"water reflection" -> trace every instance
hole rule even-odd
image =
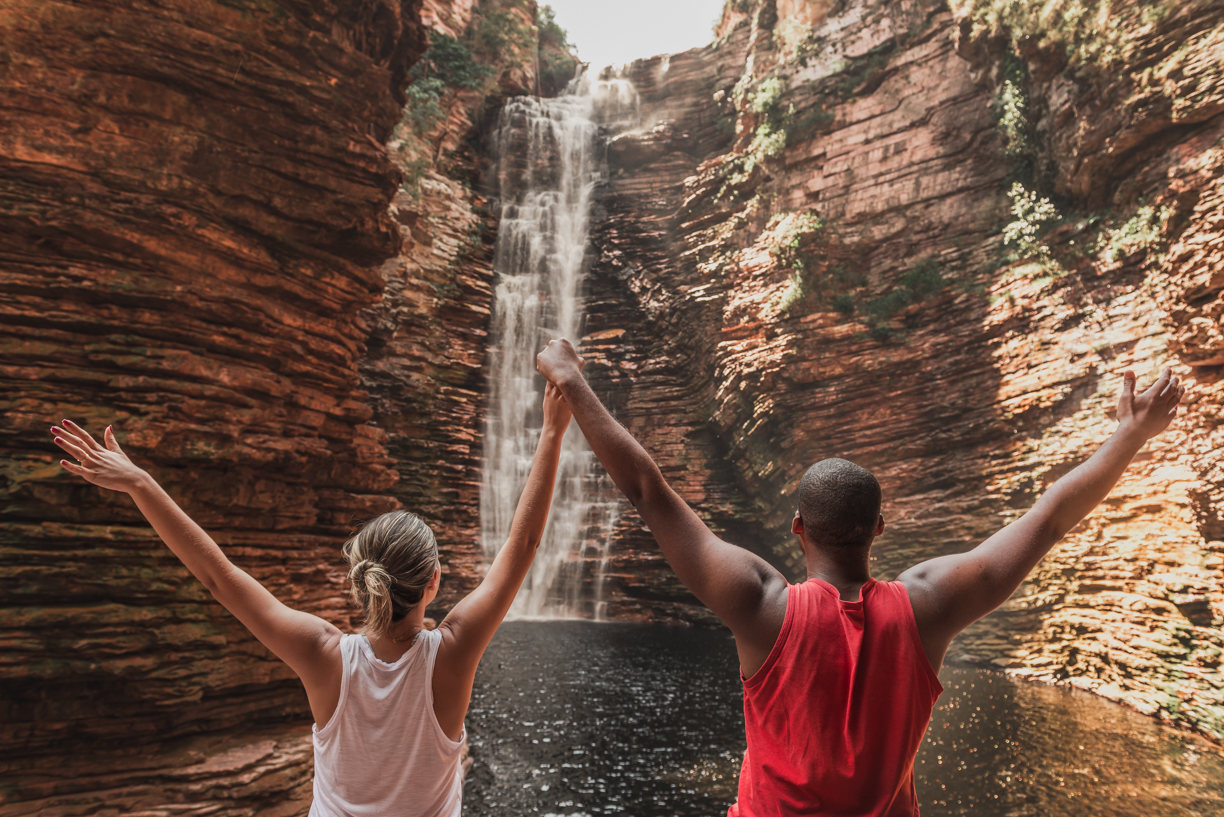
[[[1223,813],[1224,758],[1204,740],[1175,731],[1139,714],[1078,690],[1019,682],[1004,675],[973,670],[945,669],[940,677],[946,687],[917,763],[923,815],[1101,815],[1218,815]]]
[[[502,627],[481,664],[468,722],[476,766],[465,792],[464,815],[534,814],[572,817],[619,814],[694,817],[724,814],[733,799],[744,744],[740,686],[735,673],[734,644],[725,632],[665,627],[567,622],[511,622]],[[1224,758],[1209,744],[1086,693],[1014,681],[1007,676],[975,670],[946,669],[941,677],[946,688],[917,764],[923,817],[972,814],[987,817],[1106,817],[1112,815],[1215,815],[1224,813]]]

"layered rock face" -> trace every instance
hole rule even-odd
[[[662,463],[669,479],[717,530],[797,575],[800,554],[788,533],[797,481],[809,463],[832,455],[871,467],[885,488],[888,529],[874,550],[877,575],[888,579],[920,559],[967,549],[1009,521],[1109,436],[1121,371],[1134,368],[1146,382],[1166,363],[1191,383],[1196,396],[1170,430],[1147,446],[1109,500],[1055,549],[1006,608],[963,636],[953,648],[960,660],[988,661],[1036,679],[1069,682],[1218,737],[1224,736],[1222,555],[1217,422],[1221,269],[1221,12],[1209,4],[1114,4],[1112,16],[1092,24],[1122,51],[1075,41],[1012,38],[977,4],[815,2],[784,5],[770,0],[725,18],[719,42],[706,49],[635,63],[629,73],[642,95],[643,130],[609,144],[609,178],[598,207],[585,340],[592,382]],[[669,575],[632,508],[625,507],[609,561],[611,610],[624,616],[705,617]]]
[[[277,2],[63,3],[38,1],[4,6],[0,144],[1,372],[4,382],[0,496],[4,567],[0,809],[12,814],[151,809],[193,799],[244,812],[309,796],[309,712],[297,679],[209,597],[148,528],[128,498],[96,489],[62,472],[46,429],[67,416],[96,433],[112,422],[122,443],[244,567],[288,604],[348,625],[339,546],[355,522],[395,506],[396,470],[358,375],[369,328],[361,316],[384,289],[380,265],[399,248],[399,232],[386,207],[400,180],[383,147],[401,113],[408,70],[426,46],[416,0],[342,0],[320,3]],[[243,736],[243,730],[287,721],[293,730]],[[187,740],[201,731],[234,737]]]

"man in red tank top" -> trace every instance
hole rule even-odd
[[[647,452],[610,415],[581,376],[579,358],[568,340],[557,340],[538,356],[538,369],[560,389],[597,457],[649,526],[677,577],[734,633],[743,679],[747,748],[740,776],[738,800],[728,817],[798,817],[805,814],[850,817],[912,817],[918,813],[912,765],[941,688],[937,674],[952,639],[967,626],[1004,603],[1051,547],[1103,500],[1144,444],[1169,425],[1186,390],[1167,368],[1153,386],[1136,397],[1134,373],[1125,372],[1118,407],[1118,429],[1090,459],[1056,482],[1025,515],[968,552],[927,560],[903,572],[894,583],[871,579],[869,565],[871,542],[884,531],[880,486],[870,473],[846,460],[828,459],[811,466],[800,482],[792,528],[806,557],[808,581],[794,586],[760,557],[717,538],[667,483]]]

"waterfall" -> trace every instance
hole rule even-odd
[[[527,478],[542,423],[541,403],[544,383],[535,370],[535,356],[548,339],[565,336],[577,342],[581,319],[578,300],[588,236],[591,195],[602,171],[597,152],[605,133],[636,124],[638,94],[626,80],[595,81],[582,74],[557,98],[516,97],[508,101],[500,115],[495,142],[501,216],[494,261],[495,291],[491,338],[491,388],[480,507],[483,550],[490,561],[507,537],[517,501]],[[511,618],[601,616],[602,572],[607,560],[606,541],[614,520],[615,503],[597,500],[607,489],[601,483],[591,449],[575,424],[566,435],[561,454],[550,519],[531,569],[510,612]],[[588,543],[600,550],[584,610],[584,556]]]

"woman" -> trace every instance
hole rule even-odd
[[[294,670],[303,682],[314,718],[315,782],[311,817],[395,816],[400,817],[455,817],[460,814],[462,787],[460,752],[465,735],[464,721],[479,660],[511,604],[532,561],[548,515],[561,445],[572,414],[557,389],[549,384],[544,397],[544,424],[528,479],[514,515],[509,536],[478,587],[454,607],[436,631],[424,629],[424,610],[438,592],[441,571],[433,532],[415,515],[402,511],[387,513],[366,524],[344,547],[354,597],[366,617],[362,634],[346,634],[317,616],[290,609],[244,571],[233,565],[207,533],[188,517],[150,475],[132,463],[119,447],[111,427],[106,428],[103,445],[70,420],[53,429],[56,444],[78,462],[60,461],[65,469],[100,487],[128,493],[167,546],[206,587],[263,644]]]

